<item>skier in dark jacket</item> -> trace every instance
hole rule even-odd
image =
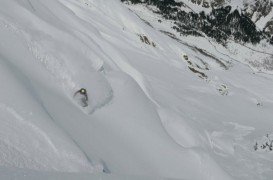
[[[81,105],[84,107],[88,106],[88,99],[87,90],[85,88],[81,88],[81,89],[75,92],[74,97],[75,98],[76,97],[81,101]]]

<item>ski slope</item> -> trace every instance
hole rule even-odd
[[[212,42],[207,39],[197,39],[189,36],[178,41],[148,25],[118,0],[2,0],[0,10],[0,78],[1,82],[0,97],[0,177],[7,179],[45,179],[49,178],[62,179],[186,179],[221,180],[244,179],[272,179],[273,173],[272,152],[255,152],[252,145],[266,133],[272,132],[273,84],[269,69],[263,73],[256,73],[245,60],[248,56],[238,59],[240,52],[235,55]],[[87,89],[90,105],[84,109],[73,99],[73,94],[82,87]],[[258,54],[246,48],[248,53]],[[141,41],[141,37],[147,39],[146,43]],[[183,54],[189,57],[186,62]],[[202,45],[208,48],[200,50]]]

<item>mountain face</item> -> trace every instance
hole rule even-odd
[[[266,33],[273,34],[272,26],[273,16],[272,14],[273,2],[272,0],[243,0],[245,1],[240,0],[234,1],[236,0],[210,0],[212,1],[206,0],[188,0],[190,1],[194,4],[196,4],[203,7],[203,8],[212,9],[219,8],[221,7],[230,5],[241,10],[244,15],[248,17],[255,23],[260,22],[258,21],[263,21],[264,18],[268,18],[267,19],[262,26],[259,26],[260,29],[265,31]]]
[[[165,19],[174,21],[173,29],[184,35],[188,35],[203,36],[203,34],[214,39],[223,45],[229,38],[237,42],[250,43],[256,44],[264,39],[273,45],[272,23],[272,19],[269,19],[260,30],[255,23],[256,23],[264,17],[269,16],[272,11],[273,1],[254,1],[250,3],[248,2],[241,5],[243,9],[238,7],[234,8],[235,5],[229,1],[205,1],[191,0],[189,5],[186,1],[162,0],[164,1],[152,0],[121,0],[135,4],[139,3],[157,7],[156,8],[153,13],[161,14]],[[196,5],[199,6],[198,10],[194,10],[190,5]]]
[[[270,13],[272,12],[273,2],[272,0],[186,0],[201,7],[205,9],[212,9],[219,8],[225,6],[232,6],[232,7],[240,9],[244,14],[245,15],[251,19],[252,19],[252,21],[256,23],[257,22],[263,18],[269,16],[267,21],[261,29],[266,28],[271,25],[267,23],[272,20],[272,16]]]
[[[267,29],[261,28],[270,21],[271,11],[265,16],[260,16],[257,9],[245,14],[243,1],[183,1],[124,0],[124,4],[119,0],[2,0],[0,10],[0,179],[37,180],[49,179],[68,180],[72,179],[151,180],[171,179],[222,180],[273,180],[272,168],[273,136],[272,110],[273,106],[273,47],[269,42]],[[78,93],[84,87],[84,92]]]

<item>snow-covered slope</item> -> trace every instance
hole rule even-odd
[[[195,12],[200,11],[210,11],[214,8],[216,8],[224,6],[231,6],[233,10],[234,9],[239,9],[245,12],[247,12],[248,16],[252,18],[255,22],[260,20],[262,18],[267,16],[271,13],[273,4],[272,0],[221,0],[175,0],[178,2],[182,2],[184,3]]]
[[[253,72],[244,58],[249,54],[240,59],[240,51],[235,55],[205,38],[186,37],[182,40],[169,37],[157,27],[153,28],[140,18],[156,18],[153,14],[140,8],[145,13],[138,16],[118,0],[2,0],[0,8],[0,77],[1,81],[0,98],[0,155],[1,175],[7,179],[25,179],[21,174],[27,175],[28,179],[46,178],[81,179],[146,179],[150,177],[156,179],[163,178],[220,180],[231,179],[269,179],[273,178],[272,169],[271,153],[254,151],[253,144],[266,133],[272,131],[273,86],[271,75]],[[82,87],[87,89],[89,100],[89,106],[85,108],[78,105],[73,98],[73,93]],[[248,53],[258,57],[262,53],[255,52],[246,47]],[[203,44],[208,48],[200,49]],[[162,25],[168,31],[168,26]],[[74,171],[77,174],[67,174]],[[22,168],[26,170],[19,170],[15,168]]]
[[[185,3],[186,7],[191,9],[191,10],[195,12],[199,12],[203,11],[208,13],[209,12],[214,8],[218,8],[224,6],[231,6],[233,10],[237,9],[241,12],[243,13],[251,19],[256,24],[259,29],[267,31],[272,35],[273,33],[272,28],[273,14],[273,1],[271,0],[178,0],[176,1]]]

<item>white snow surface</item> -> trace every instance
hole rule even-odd
[[[168,28],[172,22],[156,23],[158,18],[141,7],[134,9],[138,16],[117,0],[2,0],[0,8],[0,124],[0,179],[154,179],[173,178],[178,179],[227,180],[273,179],[272,152],[256,152],[253,148],[256,140],[273,131],[272,111],[273,105],[273,88],[271,70],[263,68],[261,58],[270,57],[270,47],[256,50],[232,42],[225,48],[206,38],[183,37],[178,41],[157,30],[172,31]],[[89,107],[81,107],[73,98],[74,93],[82,87],[87,89],[89,100]],[[256,67],[250,65],[253,60],[247,62],[248,57],[256,58],[258,64],[261,63],[261,73],[256,73]],[[200,78],[192,69],[205,73],[206,78]],[[147,38],[151,45],[142,42],[140,36]],[[154,28],[141,20],[139,16],[153,24]],[[189,59],[185,60],[185,54]]]

